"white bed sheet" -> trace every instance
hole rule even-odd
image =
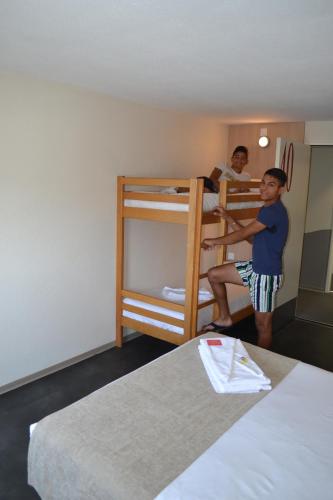
[[[237,286],[239,285],[228,284],[227,289],[228,301],[231,314],[232,314],[242,309],[251,303],[247,287]],[[158,327],[180,335],[184,335],[184,329],[166,322],[164,322],[128,311],[124,308],[122,314],[125,318],[126,317]],[[123,304],[126,304],[142,308],[149,311],[153,311],[174,318],[182,320],[184,319],[184,314],[170,309],[150,304],[146,302],[128,298],[123,299]],[[213,306],[208,306],[198,311],[197,329],[198,331],[206,324],[212,320],[213,310]],[[162,292],[162,289],[152,289],[150,290],[140,291],[140,293],[165,300],[165,297]],[[184,301],[177,301],[177,303],[184,303]]]
[[[333,399],[330,395],[333,381],[333,374],[300,362],[280,384],[269,394],[246,413],[187,469],[157,496],[155,500],[228,500],[232,499],[263,500],[312,500],[316,498],[323,500],[332,500],[333,482],[332,468],[333,458]]]
[[[124,200],[124,206],[135,208],[143,208],[159,210],[164,210],[184,212],[189,212],[189,204],[176,203],[177,196],[183,196],[185,193],[176,193],[172,195],[175,197],[175,202],[164,202],[141,200],[132,200],[128,199]],[[211,212],[219,203],[219,195],[215,193],[204,193],[203,198],[203,212]],[[245,201],[243,202],[230,202],[226,205],[229,210],[261,207],[264,203],[261,201]],[[243,193],[244,196],[247,196],[247,193]],[[254,194],[250,192],[249,195]]]

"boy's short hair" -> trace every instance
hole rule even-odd
[[[218,191],[213,181],[209,177],[203,176],[199,176],[201,177],[197,177],[197,179],[203,179],[204,181],[204,187],[208,189],[212,192],[217,193]]]
[[[240,145],[236,147],[233,152],[232,155],[233,156],[238,153],[244,153],[248,159],[248,148],[244,146]]]
[[[268,175],[275,178],[279,181],[280,186],[282,187],[286,184],[287,180],[287,176],[285,172],[282,169],[278,168],[271,168],[267,170],[264,175]]]

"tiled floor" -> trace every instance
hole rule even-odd
[[[171,350],[174,346],[150,337],[141,336],[125,344],[122,349],[115,348],[11,392],[0,397],[0,500],[38,500],[38,495],[27,485],[26,472],[28,441],[28,430],[31,423],[36,422],[45,416],[81,398],[104,385]],[[273,347],[275,351],[333,371],[333,328],[296,320],[275,334]],[[255,342],[255,336],[253,324],[249,319],[236,328],[234,334],[244,340]]]

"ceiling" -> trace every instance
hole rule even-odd
[[[21,72],[53,81],[77,85],[109,94],[115,97],[159,107],[215,116],[227,123],[320,120],[333,120],[333,0],[0,0],[0,70]]]

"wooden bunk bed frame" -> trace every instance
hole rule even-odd
[[[207,277],[207,273],[200,274],[200,259],[202,231],[202,225],[209,224],[218,224],[221,235],[227,234],[228,228],[226,221],[209,213],[203,213],[203,179],[174,179],[117,177],[117,252],[116,261],[116,345],[121,348],[123,341],[123,328],[127,327],[134,330],[178,345],[186,342],[197,335],[197,316],[200,309],[216,303],[215,299],[208,300],[202,303],[198,304],[199,281]],[[180,304],[129,290],[124,289],[124,227],[125,219],[140,219],[181,224],[187,225],[187,244],[185,290],[185,304]],[[260,180],[253,180],[244,182],[222,181],[220,185],[219,203],[225,207],[228,202],[259,201],[260,197],[258,193],[246,193],[228,194],[230,188],[259,188]],[[123,205],[126,199],[165,202],[189,205],[189,212],[148,208],[136,208]],[[184,334],[182,335],[123,316],[123,309],[128,311],[184,328]],[[170,309],[184,314],[184,320],[178,319],[131,305],[122,303],[125,298],[130,298],[154,305]],[[126,186],[176,187],[187,188],[189,192],[177,196],[158,192],[127,191]],[[237,220],[242,220],[255,218],[259,208],[227,210]],[[237,322],[253,313],[253,309],[250,305],[232,314],[233,321]],[[226,261],[226,246],[221,246],[217,253],[217,266]]]

